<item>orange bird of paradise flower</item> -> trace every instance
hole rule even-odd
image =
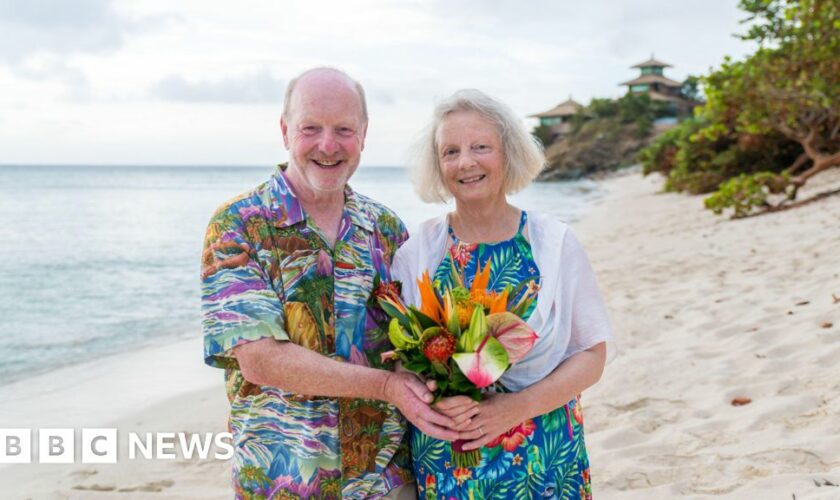
[[[429,274],[427,269],[417,281],[421,299],[420,312],[424,314],[438,323],[443,323],[443,310],[440,302],[434,290]]]
[[[489,258],[483,269],[481,268],[480,261],[477,265],[476,274],[470,288],[470,295],[471,299],[489,310],[489,314],[500,313],[506,311],[508,294],[507,289],[500,293],[486,290],[490,279],[490,261]]]

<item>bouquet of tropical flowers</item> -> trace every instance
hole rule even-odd
[[[388,336],[395,349],[382,354],[383,361],[399,360],[404,368],[436,381],[435,401],[447,396],[466,395],[477,401],[483,396],[481,390],[494,384],[511,365],[524,358],[538,337],[522,317],[536,296],[537,287],[527,283],[520,286],[528,287],[516,303],[508,300],[511,295],[517,296],[510,287],[500,292],[486,290],[491,275],[489,261],[483,269],[478,265],[471,286],[467,289],[461,276],[452,265],[453,286],[438,293],[426,270],[417,282],[422,300],[419,308],[406,305],[401,298],[401,284],[396,281],[375,283],[373,297],[390,319],[387,325]],[[453,445],[453,459],[458,467],[476,466],[480,459],[480,450],[465,451],[461,449],[462,442],[454,441]]]

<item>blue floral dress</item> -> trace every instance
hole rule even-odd
[[[496,438],[481,449],[481,462],[474,468],[454,468],[450,443],[428,436],[412,426],[410,430],[410,445],[414,471],[417,478],[419,497],[427,499],[520,499],[533,498],[591,499],[589,464],[583,437],[583,420],[578,397],[562,407],[521,423]],[[529,243],[523,234],[528,215],[523,210],[517,234],[509,240],[492,243],[467,244],[458,240],[450,226],[449,233],[453,243],[434,275],[435,286],[441,291],[452,286],[452,265],[465,277],[467,287],[471,285],[478,264],[491,266],[489,288],[495,291],[512,290],[510,297],[515,304],[529,287],[538,286],[540,277]],[[524,316],[527,320],[536,305],[535,300]],[[499,383],[494,390],[506,391]]]

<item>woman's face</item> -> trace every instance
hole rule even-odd
[[[501,140],[495,126],[480,114],[468,110],[449,114],[442,121],[437,132],[437,152],[444,184],[458,202],[464,203],[479,202],[492,202],[504,198],[505,160]]]

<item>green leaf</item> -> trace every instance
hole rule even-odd
[[[417,321],[420,325],[422,329],[426,330],[425,329],[433,326],[437,326],[437,323],[431,318],[423,313],[418,309],[413,306],[409,306],[409,309],[412,315]]]
[[[439,374],[439,375],[448,376],[449,374],[447,369],[445,365],[441,363],[437,362],[433,362],[431,363],[433,372]]]
[[[402,350],[409,348],[418,344],[418,341],[407,334],[400,324],[397,318],[392,318],[389,324],[388,337],[395,349]]]
[[[480,307],[476,307],[473,311],[469,326],[462,334],[458,341],[458,346],[461,352],[473,352],[484,339],[487,334],[487,324],[484,310]]]
[[[434,327],[427,328],[423,331],[420,337],[419,342],[421,346],[430,339],[436,336],[440,333],[442,329],[438,326],[432,326]]]
[[[419,374],[429,373],[431,370],[431,365],[429,361],[419,352],[419,355],[409,356],[407,360],[403,364],[404,368],[415,373],[421,373]]]
[[[398,310],[398,309],[388,302],[380,299],[379,303],[383,311],[389,316],[393,318],[397,319],[402,326],[407,329],[411,329],[411,323],[410,318]]]
[[[458,315],[456,312],[454,304],[454,299],[451,293],[447,292],[444,299],[445,303],[448,307],[451,313],[447,321],[447,328],[456,338],[460,338],[461,332],[460,323]]]

